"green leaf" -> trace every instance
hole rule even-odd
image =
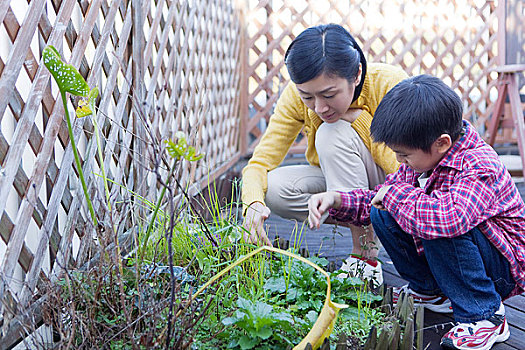
[[[353,287],[356,286],[360,286],[364,284],[363,280],[361,278],[357,277],[347,277],[339,280],[342,282],[343,286]],[[345,272],[343,271],[341,270],[341,272]]]
[[[245,311],[240,309],[239,309],[234,312],[234,318],[236,319],[236,323],[239,324],[243,322],[247,319],[249,319],[249,318]]]
[[[317,310],[321,310],[323,306],[324,300],[318,297],[317,299],[311,300],[311,304],[314,309]]]
[[[239,320],[238,318],[234,317],[227,317],[221,320],[222,324],[226,326],[232,325],[238,322]]]
[[[88,98],[89,103],[93,105],[95,102],[95,101],[99,94],[99,90],[98,87],[94,87],[96,88],[91,89],[89,93]]]
[[[205,154],[201,154],[195,155],[196,150],[195,149],[195,148],[190,146],[188,149],[188,155],[184,157],[189,161],[194,162],[192,161],[197,161],[203,158]]]
[[[243,350],[246,349],[251,349],[255,347],[259,342],[259,339],[250,337],[246,335],[243,335],[239,340],[239,345]]]
[[[204,156],[204,154],[200,154],[196,155],[196,151],[194,147],[188,145],[184,133],[180,132],[175,133],[176,142],[172,140],[166,140],[168,154],[173,158],[177,160],[183,158],[191,162],[201,160]]]
[[[273,310],[273,306],[257,300],[253,314],[256,316],[257,320],[262,320],[269,317],[272,314]]]
[[[310,307],[310,302],[307,300],[301,300],[296,304],[299,309],[302,310],[309,309]]]
[[[94,87],[89,93],[87,100],[85,99],[81,99],[78,106],[76,110],[76,117],[81,118],[89,115],[94,114],[95,108],[95,101],[98,96],[99,92],[98,87]]]
[[[270,277],[266,282],[264,285],[264,288],[272,292],[281,293],[287,292],[286,291],[286,283],[284,277],[280,276],[281,277]]]
[[[312,324],[314,324],[318,317],[318,313],[316,311],[312,310],[310,310],[306,315],[306,319]]]
[[[233,339],[228,343],[227,348],[230,349],[236,348],[239,343],[237,339]],[[220,334],[219,333],[218,337],[224,336],[223,335],[227,332],[224,332]]]
[[[293,301],[297,299],[298,295],[299,294],[297,289],[294,287],[288,289],[286,297],[286,301]]]
[[[43,51],[43,60],[44,64],[50,72],[55,80],[60,90],[78,96],[87,96],[90,90],[88,85],[82,76],[75,67],[62,61],[59,53],[53,46],[49,45]]]
[[[329,262],[326,258],[322,258],[314,256],[313,256],[308,259],[309,260],[314,263],[320,266],[320,267],[324,267],[328,266]],[[308,268],[314,270],[310,267],[308,267]]]
[[[342,320],[359,319],[361,316],[362,312],[358,307],[351,305],[349,307],[345,309],[340,312],[339,316]]]
[[[167,140],[165,141],[167,144],[167,149],[168,153],[172,158],[177,159],[177,160],[181,158],[185,151],[186,150],[179,145],[175,143],[171,140]]]
[[[274,313],[273,316],[274,319],[282,322],[289,323],[293,323],[294,321],[293,317],[288,313],[286,312],[280,312],[278,313]]]
[[[255,332],[255,334],[259,337],[264,340],[269,338],[273,333],[272,329],[271,329],[267,327],[263,327]]]
[[[240,309],[249,310],[253,309],[253,304],[250,300],[240,297],[239,297],[237,301],[237,305]]]

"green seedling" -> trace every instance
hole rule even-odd
[[[171,178],[175,172],[177,163],[181,158],[191,162],[197,161],[203,158],[205,154],[196,154],[196,150],[193,146],[189,146],[183,133],[179,131],[175,135],[175,141],[171,139],[165,141],[168,154],[172,157],[173,161],[168,178]],[[166,192],[166,186],[164,186],[161,191],[158,199],[153,211],[152,217],[149,223],[138,255],[139,261],[143,261],[144,254],[155,223],[157,218],[157,215]]]

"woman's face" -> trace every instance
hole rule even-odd
[[[354,94],[355,88],[359,83],[361,75],[360,69],[355,82],[351,83],[345,78],[337,76],[331,76],[324,73],[317,77],[311,80],[301,84],[296,84],[300,97],[307,107],[313,110],[324,122],[333,123],[341,119],[347,120],[352,123],[355,119],[355,113],[347,113],[352,102],[352,98]]]

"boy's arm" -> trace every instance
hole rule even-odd
[[[340,195],[340,204],[339,208],[331,208],[329,211],[330,216],[338,221],[345,222],[359,226],[364,225],[370,225],[370,217],[371,201],[375,194],[375,191],[361,189],[357,189],[349,192],[338,192]]]
[[[323,214],[324,214],[331,208],[339,209],[341,202],[341,193],[334,191],[325,192],[312,195],[309,200],[308,203],[309,214],[308,219],[310,228],[319,228],[322,221]]]
[[[339,208],[332,208],[329,210],[330,216],[338,221],[345,222],[360,226],[361,225],[370,225],[370,212],[372,204],[372,201],[378,193],[382,193],[385,187],[390,187],[392,184],[405,181],[405,176],[406,176],[403,165],[399,170],[392,174],[388,174],[384,183],[376,186],[374,190],[357,189],[349,192],[340,192],[340,203]]]
[[[450,238],[462,235],[494,215],[489,209],[493,206],[496,196],[497,181],[495,181],[496,175],[481,169],[469,169],[458,175],[448,190],[433,190],[430,195],[425,194],[423,190],[406,183],[396,183],[391,186],[383,198],[383,205],[392,215],[405,232],[423,239]]]

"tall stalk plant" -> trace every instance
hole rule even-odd
[[[85,80],[75,67],[69,64],[63,62],[58,51],[53,46],[49,45],[43,50],[43,58],[44,64],[50,72],[57,84],[60,92],[67,124],[69,136],[75,160],[89,212],[93,222],[94,227],[98,227],[98,222],[87,187],[73,132],[72,124],[67,103],[67,93],[85,98],[80,101],[75,115],[80,118],[92,115],[98,154],[100,159],[100,169],[104,184],[105,196],[110,216],[111,218],[112,210],[108,181],[104,168],[101,139],[95,111],[95,102],[99,92],[97,87],[91,89]],[[120,257],[120,248],[116,236],[114,238],[117,250],[117,257]],[[122,264],[118,258],[118,265],[120,273],[123,274]],[[116,235],[117,230],[111,222],[114,234]]]
[[[66,93],[76,96],[88,97],[90,93],[90,89],[87,83],[75,67],[69,64],[63,62],[58,51],[53,46],[49,45],[43,51],[43,63],[50,72],[57,84],[60,92],[67,124],[69,136],[79,176],[91,218],[95,227],[99,224],[89,195],[84,175],[73,132],[72,124],[68,109],[67,102]]]
[[[99,92],[98,88],[91,89],[85,80],[75,67],[62,61],[59,53],[54,46],[48,45],[43,52],[43,63],[50,72],[57,84],[59,89],[66,119],[70,141],[83,191],[94,227],[98,228],[98,222],[86,184],[81,162],[78,152],[74,136],[72,123],[67,103],[67,97],[66,93],[84,98],[80,102],[76,112],[77,117],[84,117],[88,115],[93,115],[93,121],[97,146],[97,150],[100,158],[100,167],[104,183],[105,195],[109,213],[111,224],[113,231],[113,239],[116,249],[116,253],[114,256],[114,263],[117,265],[119,273],[117,277],[120,294],[120,299],[128,324],[131,320],[126,306],[124,284],[122,278],[124,274],[121,258],[121,253],[118,241],[116,228],[111,218],[112,214],[108,181],[104,168],[101,141],[98,125],[96,119],[95,106],[95,102]]]

